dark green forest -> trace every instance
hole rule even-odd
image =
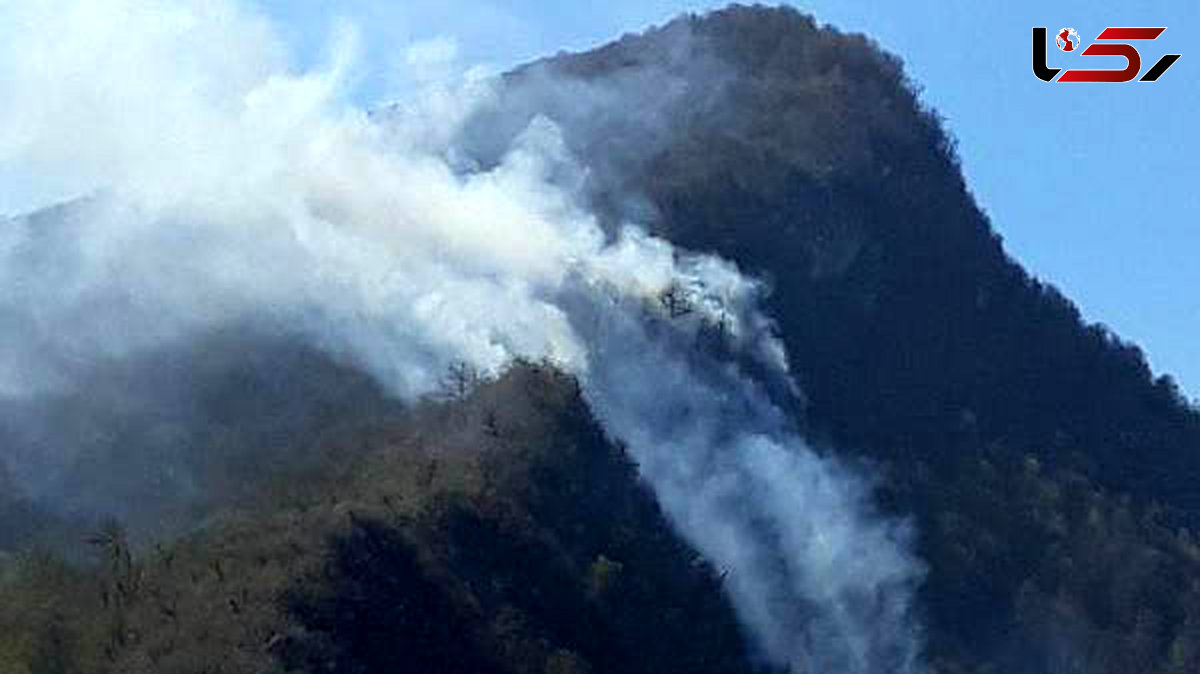
[[[1155,377],[1138,347],[1083,319],[1069,299],[1013,261],[961,174],[953,141],[896,56],[880,50],[868,37],[840,32],[792,9],[735,7],[703,16],[688,16],[586,53],[560,55],[508,73],[496,110],[473,121],[479,132],[521,128],[536,113],[560,121],[569,147],[595,165],[587,186],[592,205],[614,223],[634,216],[681,248],[721,254],[770,284],[769,308],[805,399],[792,408],[812,443],[879,476],[876,498],[887,512],[914,518],[918,556],[929,566],[917,603],[930,670],[946,674],[1182,674],[1200,671],[1200,465],[1200,415],[1167,376]],[[409,406],[391,402],[360,374],[315,354],[299,353],[312,377],[300,390],[317,402],[285,416],[303,425],[247,424],[249,416],[267,417],[296,386],[227,385],[214,400],[258,413],[233,413],[194,443],[208,459],[201,474],[231,497],[204,505],[204,525],[182,537],[131,537],[122,522],[77,522],[0,495],[0,673],[133,672],[760,672],[722,590],[722,577],[673,533],[622,448],[601,432],[573,380],[547,364],[520,363],[494,381],[459,372],[440,399]],[[613,88],[619,95],[581,108],[571,84]],[[262,443],[258,469],[244,472],[236,458]],[[654,96],[656,77],[680,84],[677,96]]]

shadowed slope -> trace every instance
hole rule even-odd
[[[735,6],[703,17],[687,17],[586,53],[559,55],[508,74],[498,103],[467,127],[467,146],[484,166],[495,159],[478,129],[516,129],[535,114],[558,122],[568,146],[591,167],[582,191],[611,221],[635,220],[686,248],[715,252],[772,281],[771,314],[778,320],[794,371],[808,400],[805,416],[810,435],[884,468],[883,500],[899,512],[917,514],[921,556],[932,565],[924,592],[935,662],[951,669],[996,666],[1034,671],[1181,671],[1197,661],[1196,614],[1186,579],[1196,577],[1196,549],[1179,526],[1200,523],[1200,416],[1183,400],[1169,377],[1153,378],[1141,352],[1100,326],[1085,324],[1071,302],[1011,260],[962,179],[952,143],[935,114],[922,105],[899,60],[860,35],[841,33],[793,10]],[[1036,617],[1055,605],[1060,627]]]

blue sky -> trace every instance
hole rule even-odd
[[[1059,286],[1093,320],[1142,345],[1157,373],[1171,373],[1190,396],[1200,396],[1200,364],[1193,339],[1200,330],[1200,267],[1194,257],[1200,252],[1200,146],[1195,129],[1200,90],[1196,83],[1200,61],[1200,3],[1185,1],[1099,2],[1095,1],[956,3],[910,0],[903,3],[815,0],[791,3],[846,31],[865,32],[906,61],[910,73],[924,88],[924,99],[939,110],[957,139],[969,185],[1015,257],[1038,276]],[[563,49],[583,49],[686,11],[716,7],[725,3],[658,0],[594,4],[414,0],[406,3],[353,0],[332,5],[318,0],[255,0],[277,22],[301,64],[319,59],[331,25],[338,18],[349,19],[361,32],[371,70],[362,86],[362,97],[377,98],[400,89],[390,74],[405,46],[418,39],[453,38],[464,62],[500,69]],[[1168,26],[1158,41],[1139,44],[1145,69],[1164,52],[1184,55],[1156,84],[1044,84],[1030,71],[1030,28],[1036,25],[1056,30],[1074,26],[1087,43],[1106,26]],[[1065,54],[1050,47],[1051,67],[1121,67],[1122,59]]]

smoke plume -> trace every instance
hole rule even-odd
[[[909,613],[921,566],[910,556],[907,525],[877,516],[870,504],[870,482],[807,446],[771,391],[795,391],[772,322],[757,309],[763,286],[720,258],[681,251],[629,220],[603,226],[585,198],[606,159],[574,155],[554,114],[513,115],[520,125],[491,134],[477,123],[477,111],[498,105],[498,82],[469,76],[449,84],[443,77],[380,114],[369,114],[346,100],[357,57],[353,30],[337,31],[325,63],[310,72],[294,72],[270,23],[230,1],[5,3],[0,13],[0,86],[10,102],[0,110],[0,208],[28,213],[0,222],[0,457],[22,490],[43,503],[118,509],[98,487],[86,499],[70,492],[80,470],[105,471],[82,455],[98,443],[115,443],[114,428],[153,423],[182,391],[230,367],[192,373],[208,352],[272,350],[294,342],[368,373],[386,395],[408,401],[432,392],[452,362],[495,373],[517,358],[546,359],[577,375],[596,414],[613,438],[624,442],[678,530],[722,571],[738,614],[766,659],[804,671],[903,672],[916,669],[920,635]],[[170,465],[170,489],[184,489],[187,439],[146,433],[138,465]],[[259,371],[305,367],[313,361],[296,354],[269,358]],[[108,364],[142,362],[119,387],[106,375]],[[83,399],[88,414],[122,420],[111,424],[62,410],[61,401]],[[594,89],[588,95],[619,98],[623,92]],[[493,154],[480,162],[481,143]]]

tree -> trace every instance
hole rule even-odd
[[[441,389],[443,397],[450,400],[461,400],[467,397],[484,379],[482,372],[473,365],[464,360],[456,360],[451,363],[441,381]]]

